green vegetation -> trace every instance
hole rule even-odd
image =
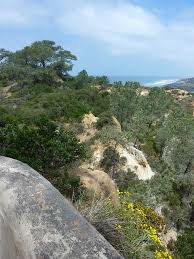
[[[104,168],[105,172],[109,173],[113,178],[114,173],[115,175],[116,168],[118,164],[120,159],[119,155],[117,151],[111,147],[109,147],[104,151],[103,156],[103,160],[101,162],[101,167]]]
[[[106,199],[94,199],[92,204],[83,207],[78,203],[78,208],[81,212],[109,242],[126,258],[163,258],[170,259],[172,258],[169,254],[165,246],[162,245],[162,241],[160,240],[159,233],[164,226],[164,222],[162,218],[158,216],[156,212],[152,209],[144,207],[141,203],[135,203],[131,202],[130,193],[128,192],[120,192],[118,191],[120,206],[115,207],[110,200]]]
[[[43,83],[49,84],[53,84],[56,78],[57,77],[61,79],[68,75],[68,71],[72,70],[72,65],[71,60],[77,60],[75,56],[71,54],[71,52],[64,50],[61,46],[57,46],[53,41],[44,40],[42,41],[35,42],[30,46],[28,46],[21,50],[14,52],[5,51],[4,49],[0,49],[1,65],[1,79],[4,82],[12,80],[18,80],[22,86],[30,84]]]
[[[68,166],[73,162],[86,156],[86,151],[83,145],[79,143],[73,134],[57,128],[55,124],[45,119],[41,118],[35,125],[31,126],[23,125],[16,122],[12,122],[8,121],[3,123],[0,128],[0,145],[1,155],[9,156],[24,162],[40,172],[46,177],[53,182],[55,186],[68,196],[80,186],[79,179],[73,177],[72,181],[67,172]],[[68,186],[64,186],[62,191],[60,184],[62,180],[65,175],[67,180],[66,185],[69,184],[71,188],[64,188]]]
[[[194,253],[194,245],[193,247],[194,241],[194,231],[189,229],[187,230],[186,230],[184,234],[178,238],[177,245],[177,253],[180,258],[180,259],[187,258],[192,258]]]
[[[91,76],[84,70],[74,77],[69,75],[76,57],[70,52],[57,45],[52,41],[40,41],[15,52],[10,52],[4,49],[0,49],[0,154],[20,160],[28,164],[38,171],[58,188],[61,193],[79,202],[84,188],[72,170],[84,160],[88,159],[90,151],[90,144],[99,141],[104,145],[111,143],[104,151],[103,158],[100,162],[101,168],[113,178],[122,192],[131,192],[126,215],[125,207],[118,209],[108,202],[105,207],[101,206],[98,214],[100,218],[95,221],[89,219],[106,238],[127,258],[170,258],[165,249],[147,241],[149,234],[154,238],[158,238],[163,229],[158,230],[157,237],[137,225],[150,223],[155,218],[154,210],[161,206],[164,219],[164,229],[176,228],[179,234],[178,239],[170,249],[177,258],[194,258],[193,244],[194,202],[194,119],[191,112],[191,108],[177,100],[163,89],[153,88],[148,90],[133,82],[128,82],[124,85],[119,81],[111,85],[106,76],[98,77]],[[119,145],[125,147],[132,145],[144,152],[151,167],[157,173],[148,181],[141,181],[131,172],[123,172],[118,165],[126,163],[119,156],[117,149]],[[98,117],[95,136],[86,143],[79,143],[78,134],[84,130],[81,121],[83,116],[89,112]],[[145,223],[143,219],[133,212],[137,212],[137,208],[141,211],[142,215],[150,213],[149,222]],[[92,209],[92,203],[86,191],[83,207]],[[121,123],[122,133],[115,128],[112,115]],[[155,222],[151,227],[156,228]],[[112,224],[110,219],[115,219]],[[146,94],[141,93],[146,90]]]

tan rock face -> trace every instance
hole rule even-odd
[[[180,89],[169,89],[171,90],[167,90],[165,91],[175,97],[178,101],[181,101],[192,96],[188,91]]]
[[[168,230],[166,234],[163,234],[162,237],[161,237],[164,243],[164,244],[168,245],[168,244],[171,240],[176,241],[177,241],[178,234],[176,229],[174,228],[172,228]]]
[[[96,122],[97,124],[98,118],[99,117],[95,117],[92,113],[88,113],[90,114],[85,114],[85,115],[82,121],[82,124],[84,128],[84,130],[82,134],[78,135],[78,137],[80,141],[81,142],[85,142],[92,138],[93,137],[94,137],[97,132],[97,130],[95,126]]]
[[[116,150],[119,154],[121,158],[125,158],[125,164],[120,165],[120,169],[126,172],[129,170],[133,172],[133,173],[137,175],[139,180],[148,180],[152,178],[155,174],[150,167],[143,153],[137,149],[131,146],[127,148],[126,148],[120,145],[117,145]],[[91,149],[93,153],[92,157],[89,163],[90,163],[90,167],[93,169],[100,169],[100,163],[103,158],[103,154],[106,148],[112,145],[104,145],[99,141],[97,141],[91,148]]]
[[[83,117],[82,124],[83,124],[85,128],[91,128],[93,125],[94,124],[97,122],[98,118],[96,117],[91,113],[87,114],[85,114],[84,119]]]
[[[78,135],[78,139],[79,139],[81,143],[82,141],[82,143],[87,141],[91,139],[93,137],[94,137],[97,132],[97,129],[96,129],[91,128],[91,129],[86,130],[88,131],[84,131],[84,133]]]
[[[121,168],[122,170],[127,172],[129,170],[136,174],[139,180],[148,180],[152,178],[155,174],[150,167],[143,153],[139,150],[133,147],[125,148],[123,148],[120,144],[117,149],[117,151],[121,157],[125,158],[126,162]]]
[[[77,170],[77,174],[80,178],[81,181],[86,188],[90,191],[95,193],[96,195],[104,197],[108,197],[113,200],[113,201],[118,202],[117,187],[114,181],[110,178],[108,174],[103,171],[90,169],[86,167],[86,168],[83,166]]]
[[[120,132],[122,131],[121,125],[117,119],[115,118],[117,117],[112,116],[112,126]]]
[[[92,156],[90,160],[83,163],[82,164],[78,169],[75,169],[75,174],[79,176],[82,183],[87,189],[93,193],[94,193],[99,196],[106,197],[108,197],[117,203],[118,199],[117,190],[117,186],[116,184],[106,172],[104,172],[100,166],[100,163],[103,157],[103,153],[106,147],[99,141],[98,141],[93,145],[91,147]]]
[[[99,195],[110,197],[113,201],[118,199],[116,192],[117,188],[116,184],[107,173],[102,170],[101,166],[101,162],[103,158],[104,151],[109,147],[113,147],[115,150],[115,142],[113,141],[109,143],[104,144],[98,140],[90,147],[91,151],[91,158],[87,161],[83,163],[80,167],[75,169],[75,173],[80,177],[81,181],[87,189]],[[154,174],[142,152],[132,147],[127,148],[117,144],[116,147],[116,152],[118,152],[120,158],[124,158],[125,163],[121,162],[117,169],[127,172],[130,170],[136,174],[140,180],[147,180],[151,179]],[[91,113],[85,115],[82,121],[82,124],[84,128],[84,133],[80,134],[79,138],[81,142],[84,142],[95,136],[98,131],[96,128],[96,123],[99,119]],[[115,117],[112,117],[112,126],[121,133],[121,125]]]
[[[147,89],[142,89],[142,91],[140,93],[141,96],[148,96],[149,94],[149,90]]]
[[[101,143],[100,141],[96,141],[91,147],[92,156],[89,162],[90,169],[91,168],[96,169],[100,169],[100,163],[103,158],[103,154],[105,149],[106,149],[106,146]]]
[[[12,94],[10,90],[11,90],[12,87],[16,85],[15,83],[10,85],[9,85],[5,87],[2,87],[0,90],[0,98],[7,98],[11,97]]]

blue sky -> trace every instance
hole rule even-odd
[[[60,44],[66,49],[70,50],[79,57],[74,67],[74,74],[85,68],[91,75],[103,74],[117,76],[147,76],[171,76],[181,77],[194,76],[194,0],[80,0],[7,0],[0,4],[0,47],[12,50],[19,49],[36,40],[48,39],[53,40]]]

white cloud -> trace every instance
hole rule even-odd
[[[24,1],[26,0],[8,0],[4,1],[2,0],[2,2],[0,6],[0,26],[15,26],[13,27],[20,26],[31,26],[38,23],[40,19],[44,18],[48,14],[45,9],[45,8],[42,4],[38,4],[36,3],[32,0]]]
[[[65,33],[69,33],[96,40],[103,43],[113,54],[121,55],[122,54],[134,54],[138,53],[167,60],[176,60],[181,61],[187,59],[194,58],[194,18],[190,16],[188,22],[186,15],[182,16],[180,20],[175,18],[167,23],[161,19],[158,15],[142,8],[125,1],[91,1],[78,0],[76,3],[72,1],[72,5],[68,0],[68,4],[63,6],[64,13],[56,20]]]
[[[98,42],[99,46],[105,48],[114,55],[141,55],[153,58],[186,63],[194,60],[194,17],[190,11],[179,14],[179,18],[172,17],[168,22],[161,18],[159,12],[154,13],[139,6],[133,4],[126,0],[54,0],[7,0],[1,3],[0,14],[0,26],[34,26],[37,30],[41,25],[50,26],[51,22],[53,28],[57,31],[61,30],[65,35],[70,34],[81,37],[87,40],[93,40]]]

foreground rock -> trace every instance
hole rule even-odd
[[[122,258],[102,236],[89,224],[49,182],[28,166],[18,161],[0,156],[0,259],[32,259],[36,258],[41,259],[58,259],[67,258],[71,259],[86,258],[100,258],[104,259],[109,258]]]

